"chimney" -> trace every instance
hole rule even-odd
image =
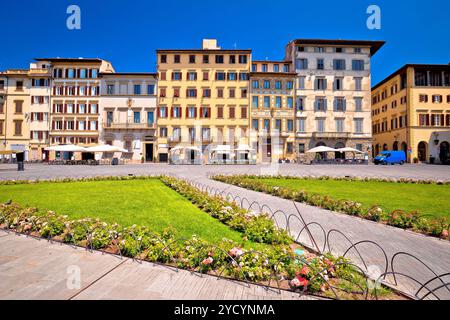
[[[221,48],[217,46],[217,40],[215,39],[203,39],[202,44],[202,49],[205,50],[220,50]]]

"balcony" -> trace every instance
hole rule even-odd
[[[131,123],[133,122],[124,123],[107,122],[103,123],[103,129],[108,129],[115,130],[113,129],[120,130],[134,130],[139,129],[137,130],[150,129],[156,129],[156,123]]]
[[[312,137],[318,139],[345,139],[349,138],[350,134],[351,133],[345,132],[314,132],[313,134],[312,132]]]

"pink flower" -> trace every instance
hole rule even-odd
[[[297,276],[297,277],[291,280],[290,282],[291,286],[296,287],[306,287],[308,284],[309,283],[307,279],[303,278],[304,277]]]
[[[306,287],[308,285],[309,281],[306,279],[302,277],[297,277],[297,279],[298,279],[301,286]]]
[[[245,252],[241,251],[243,250],[237,247],[235,247],[230,250],[229,255],[232,257],[237,257],[243,254]]]
[[[443,230],[441,234],[441,237],[445,239],[449,237],[449,231],[447,230]]]
[[[203,266],[204,265],[208,265],[213,264],[211,263],[215,260],[211,257],[209,257],[205,259],[202,261]]]

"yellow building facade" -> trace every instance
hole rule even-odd
[[[392,74],[372,88],[372,111],[373,151],[374,155],[384,150],[402,150],[406,153],[408,162],[448,163],[450,156],[450,65],[430,65],[408,64]]]
[[[167,162],[170,148],[182,145],[195,145],[206,155],[213,146],[220,145],[229,145],[233,148],[243,144],[248,144],[249,114],[249,75],[251,63],[251,50],[225,50],[218,47],[216,40],[204,40],[202,49],[192,50],[157,50],[158,92],[157,124],[158,130],[157,160],[161,162]]]
[[[257,158],[258,162],[275,162],[279,160],[292,160],[296,159],[294,150],[295,138],[295,85],[296,73],[289,73],[290,62],[284,61],[252,61],[252,69],[250,75],[250,115],[251,117],[250,144],[253,149],[257,151]]]

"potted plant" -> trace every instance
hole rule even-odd
[[[419,161],[420,160],[416,157],[414,157],[413,160],[413,162],[417,164]]]
[[[144,157],[142,155],[141,159],[141,163],[144,163],[145,161]]]

